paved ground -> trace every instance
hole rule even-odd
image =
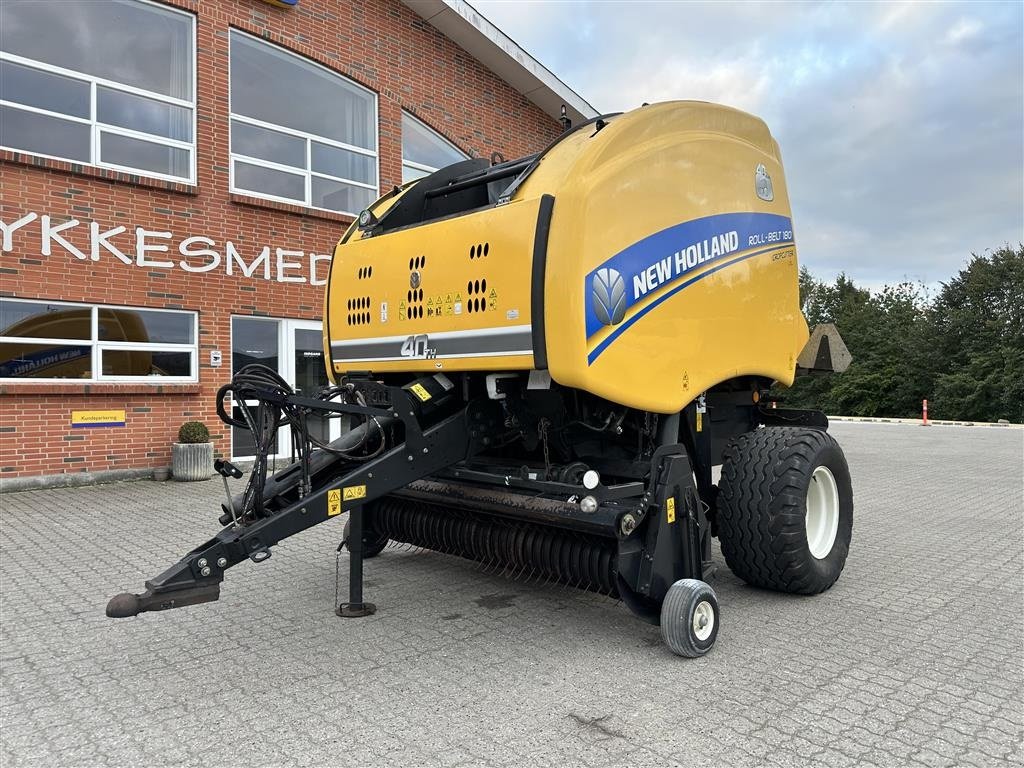
[[[137,483],[6,495],[0,501],[0,664],[0,760],[3,766],[311,766],[332,765],[516,766],[979,765],[1023,764],[1022,559],[1024,433],[1010,430],[841,423],[833,430],[847,450],[857,498],[854,543],[846,571],[833,590],[811,599],[748,589],[722,567],[715,583],[724,611],[717,647],[699,661],[673,658],[661,643],[658,630],[631,619],[624,607],[601,597],[505,581],[445,555],[388,550],[368,567],[369,593],[382,610],[372,618],[342,621],[332,614],[339,520],[285,543],[265,565],[242,564],[230,573],[219,603],[115,622],[102,616],[106,598],[153,575],[212,533],[219,484]]]

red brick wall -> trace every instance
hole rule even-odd
[[[173,0],[168,3],[197,15],[197,184],[193,187],[148,180],[5,152],[0,153],[0,218],[8,225],[30,212],[51,215],[54,224],[76,218],[81,224],[61,234],[75,246],[89,254],[89,223],[95,220],[103,231],[122,225],[129,231],[110,240],[132,257],[135,227],[173,232],[168,258],[178,261],[177,245],[186,237],[200,235],[212,238],[223,258],[225,241],[232,241],[249,260],[264,246],[297,250],[329,255],[349,218],[228,194],[228,29],[237,28],[259,35],[345,75],[378,94],[380,189],[401,182],[401,109],[407,109],[468,152],[485,157],[498,150],[508,159],[539,150],[560,131],[557,123],[397,0],[304,0],[289,10],[252,0]],[[200,325],[199,384],[154,386],[145,384],[0,384],[0,477],[167,466],[178,426],[192,417],[208,423],[219,454],[230,454],[230,430],[214,415],[214,393],[230,376],[230,315],[247,314],[320,320],[322,287],[225,274],[224,266],[203,274],[125,264],[104,252],[98,261],[80,260],[56,246],[48,257],[41,255],[39,219],[14,232],[12,250],[1,253],[0,293],[7,296],[196,310]],[[71,410],[124,408],[127,426],[72,430]],[[223,351],[223,368],[209,368],[210,349]]]

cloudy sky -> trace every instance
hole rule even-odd
[[[709,100],[741,108],[763,117],[782,146],[801,260],[822,278],[844,271],[869,287],[906,279],[932,285],[953,275],[971,254],[1024,240],[1024,21],[1021,2],[819,4],[489,0],[469,2],[601,112],[628,110],[642,103],[673,99]]]

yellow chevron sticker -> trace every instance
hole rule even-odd
[[[668,524],[674,523],[676,518],[675,507],[675,497],[669,497],[666,502],[667,522]]]

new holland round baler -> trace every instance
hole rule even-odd
[[[811,595],[831,587],[844,566],[852,531],[852,491],[846,462],[820,412],[779,408],[769,389],[790,384],[798,373],[843,370],[850,358],[833,327],[809,332],[799,304],[797,257],[787,189],[778,147],[762,120],[732,109],[699,102],[671,102],[598,118],[567,131],[542,152],[516,161],[465,160],[390,191],[363,212],[335,247],[324,303],[324,348],[331,385],[316,397],[298,396],[272,370],[246,367],[218,394],[218,409],[226,423],[252,430],[258,454],[244,493],[224,500],[219,533],[148,584],[145,593],[112,598],[107,615],[124,616],[218,599],[224,570],[246,559],[261,562],[279,540],[348,512],[344,538],[350,552],[350,596],[338,615],[363,616],[375,610],[362,596],[363,561],[396,541],[482,562],[511,575],[561,582],[620,598],[637,616],[659,624],[671,650],[692,657],[710,650],[720,628],[718,598],[704,579],[711,564],[711,538],[717,536],[729,568],[754,586]],[[277,429],[291,427],[296,460],[272,476],[267,461]],[[335,417],[343,424],[341,438],[326,444],[307,426],[310,415]],[[221,475],[241,475],[229,462],[217,463]]]

